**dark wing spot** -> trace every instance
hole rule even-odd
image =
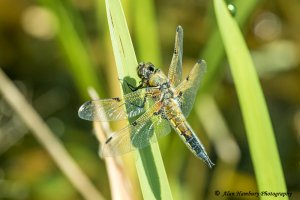
[[[117,101],[120,102],[121,101],[119,97],[115,97],[117,98],[112,98],[112,99]]]
[[[190,78],[189,74],[186,78],[187,82]]]
[[[134,122],[130,125],[136,126],[137,124],[136,120],[135,122]]]
[[[163,113],[163,110],[161,108],[159,111],[152,113],[155,115],[159,115]]]
[[[178,95],[180,98],[183,94],[183,92],[181,90]]]
[[[111,136],[106,140],[105,144],[109,143],[112,139],[112,136]]]

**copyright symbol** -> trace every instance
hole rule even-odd
[[[215,193],[216,196],[219,196],[220,195],[220,191],[216,190]]]

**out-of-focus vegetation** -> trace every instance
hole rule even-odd
[[[60,140],[107,200],[111,198],[107,174],[104,163],[98,156],[98,143],[92,132],[91,123],[79,119],[77,115],[78,108],[88,97],[85,87],[92,84],[103,97],[113,97],[119,95],[120,84],[116,70],[108,29],[104,1],[98,0],[40,1],[20,0],[0,0],[0,66],[14,82]],[[185,76],[203,51],[203,58],[217,56],[216,71],[205,87],[206,96],[199,96],[188,120],[207,148],[216,166],[210,170],[189,152],[175,133],[161,139],[160,144],[164,163],[174,199],[216,199],[215,191],[244,191],[257,191],[257,186],[244,127],[236,93],[225,56],[219,58],[218,50],[222,48],[221,41],[207,43],[217,32],[215,18],[211,1],[198,0],[180,1],[149,1],[152,8],[151,13],[143,12],[143,7],[133,1],[122,1],[138,60],[147,59],[167,71],[172,56],[175,30],[179,23],[184,29],[184,47],[183,68]],[[266,0],[258,2],[242,20],[241,26],[260,78],[273,126],[288,191],[293,192],[291,199],[300,199],[300,89],[300,62],[299,58],[300,46],[300,1]],[[18,116],[8,105],[0,94],[0,199],[83,199],[55,164],[47,153],[32,135]],[[151,48],[158,48],[159,54],[152,58],[144,50],[143,42],[148,43],[150,37],[147,33],[140,34],[148,21],[149,15],[155,20],[155,27],[158,41],[153,41]],[[136,180],[135,167],[126,159],[126,172],[131,182],[135,198],[141,198],[138,184]],[[231,1],[237,5],[237,17],[248,10],[241,1]],[[207,58],[209,71],[211,61]],[[90,80],[86,75],[90,72]]]
[[[242,34],[236,22],[232,16],[235,16],[235,8],[233,4],[227,4],[221,0],[214,0],[214,6],[219,29],[222,37],[222,41],[225,48],[229,63],[233,80],[234,80],[245,127],[251,156],[257,183],[258,191],[287,191],[283,173],[276,142],[273,129],[263,93],[259,81],[258,75],[251,57],[250,51],[248,49]],[[269,197],[261,195],[261,199],[269,199]],[[272,167],[271,169],[264,163],[268,163]],[[289,199],[285,195],[282,199]]]

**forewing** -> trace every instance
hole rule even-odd
[[[175,91],[176,89],[175,95],[178,96],[178,99],[180,103],[181,109],[186,118],[189,114],[193,106],[198,89],[200,85],[201,80],[206,70],[206,64],[204,60],[199,60],[194,66],[185,80],[180,83],[176,88]]]
[[[168,77],[169,81],[170,79],[170,83],[172,86],[176,86],[181,82],[182,76],[182,63],[183,45],[183,30],[181,26],[178,26],[176,30],[175,43],[174,51],[171,63],[169,68]]]
[[[84,103],[80,108],[78,112],[79,117],[86,120],[95,121],[111,121],[122,120],[134,117],[140,114],[145,111],[144,105],[146,100],[145,98],[152,97],[153,99],[157,95],[159,95],[159,90],[154,88],[143,88],[131,93],[124,95],[124,98],[117,98],[98,100],[89,101]]]
[[[107,156],[112,156],[121,155],[130,151],[143,148],[147,146],[151,143],[157,141],[157,137],[163,136],[167,134],[171,131],[170,126],[167,120],[163,118],[160,114],[156,114],[161,107],[161,103],[159,102],[152,107],[143,114],[142,116],[132,123],[118,132],[115,133],[108,137],[106,142],[102,148],[102,156],[106,157]],[[155,130],[156,137],[153,135]]]

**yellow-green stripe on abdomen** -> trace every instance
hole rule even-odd
[[[181,112],[179,114],[177,111],[177,115],[171,115],[167,116],[172,126],[181,138],[192,153],[201,159],[210,167],[214,165],[209,158],[201,142],[196,135],[186,120]]]

